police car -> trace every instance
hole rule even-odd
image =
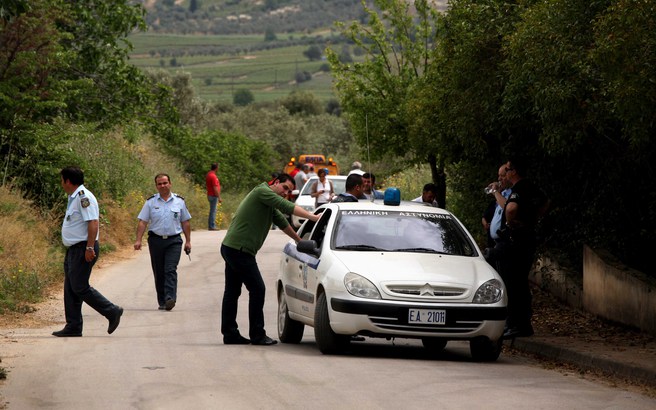
[[[400,203],[398,189],[392,188],[385,191],[385,200],[326,204],[314,211],[322,217],[316,222],[306,221],[297,232],[302,239],[297,245],[293,240],[284,246],[277,282],[278,308],[278,336],[282,343],[300,343],[306,326],[314,327],[315,340],[321,352],[327,354],[338,353],[348,347],[354,337],[407,338],[421,339],[423,346],[434,352],[440,352],[450,340],[469,340],[471,356],[477,361],[495,361],[500,354],[507,307],[507,296],[503,281],[495,270],[486,262],[471,235],[454,215],[445,210],[416,203]]]

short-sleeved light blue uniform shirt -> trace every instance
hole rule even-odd
[[[99,210],[98,203],[95,196],[82,185],[80,185],[73,194],[68,197],[68,202],[67,209],[62,226],[62,241],[65,246],[69,247],[78,243],[87,241],[88,237],[88,221],[99,220]],[[95,240],[98,240],[99,235],[97,232]]]
[[[149,230],[160,236],[170,236],[182,233],[183,229],[180,223],[191,219],[191,215],[187,209],[184,199],[173,193],[170,196],[166,202],[158,193],[147,199],[137,218],[149,224]]]
[[[490,235],[492,239],[499,239],[498,231],[501,227],[502,216],[504,209],[497,203],[495,208],[495,212],[490,225]],[[501,192],[502,196],[507,199],[512,191],[510,187]]]

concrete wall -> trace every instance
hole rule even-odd
[[[583,272],[583,306],[585,310],[610,320],[634,326],[649,333],[656,334],[656,281],[642,273],[626,267],[618,263],[608,254],[602,251],[596,251],[584,245]]]
[[[537,259],[530,276],[530,280],[571,306],[591,313],[614,322],[632,326],[649,333],[656,334],[656,279],[622,265],[607,253],[584,246],[583,253],[583,273],[566,270],[558,264],[554,258],[544,255]]]

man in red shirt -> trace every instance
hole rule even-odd
[[[216,220],[217,204],[221,202],[220,194],[221,186],[217,175],[218,163],[212,163],[210,171],[206,175],[206,181],[207,195],[210,206],[208,221],[208,230],[218,230],[215,223]]]

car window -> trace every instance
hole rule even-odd
[[[476,255],[475,247],[466,234],[458,221],[450,215],[433,213],[382,212],[362,211],[341,211],[334,229],[334,240],[332,247],[337,250],[435,253],[464,256],[472,256]]]
[[[319,221],[316,222],[316,225],[311,235],[310,239],[314,240],[317,244],[317,248],[321,249],[322,244],[326,233],[327,227],[332,211],[326,208],[323,208],[316,211],[316,213],[322,213],[322,216]]]

